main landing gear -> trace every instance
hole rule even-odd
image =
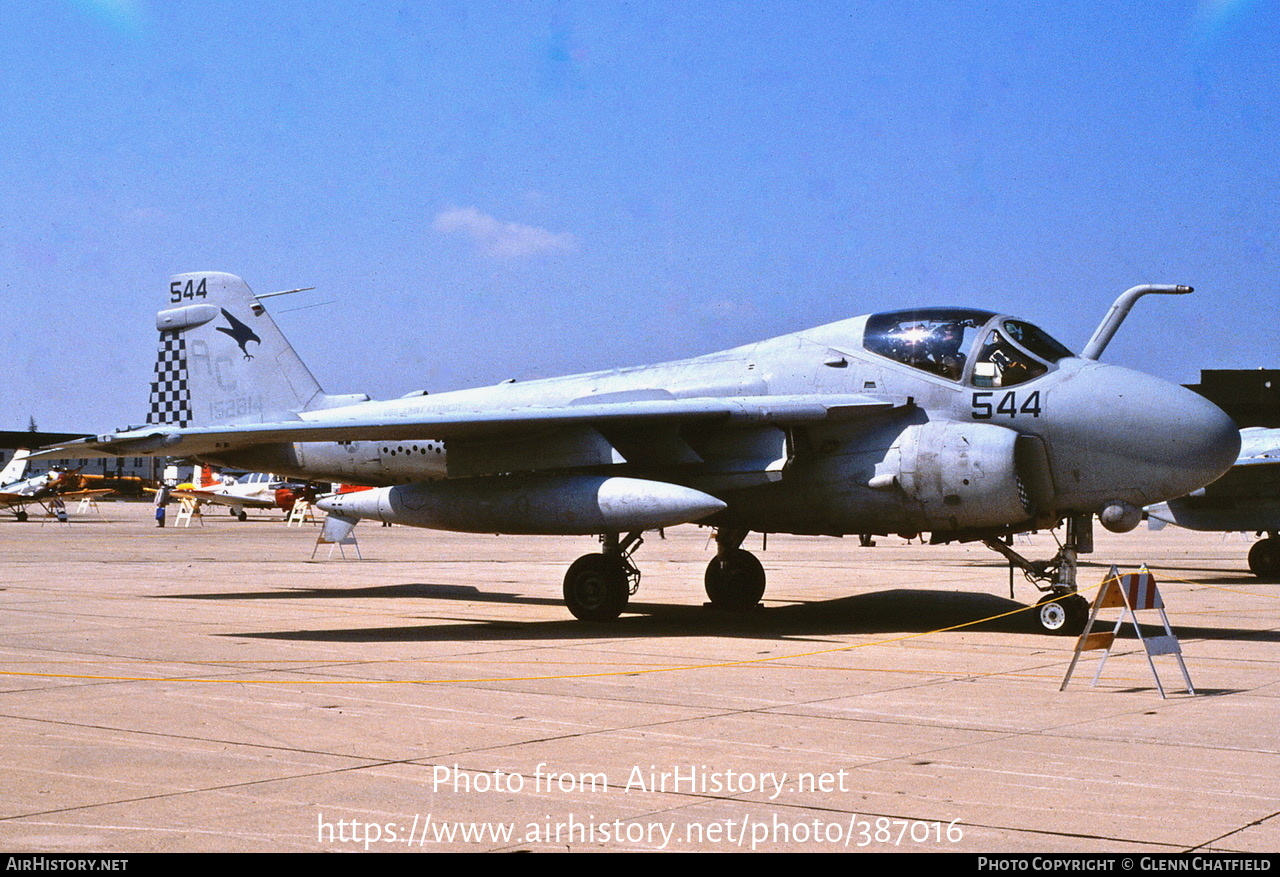
[[[1042,631],[1046,633],[1067,636],[1079,636],[1088,621],[1089,602],[1077,593],[1077,557],[1079,553],[1092,553],[1092,515],[1076,515],[1066,520],[1066,538],[1053,558],[1046,561],[1029,561],[999,539],[984,539],[984,544],[1006,557],[1012,565],[1022,569],[1027,579],[1044,593],[1037,602],[1036,619]]]
[[[717,554],[708,564],[704,578],[705,590],[713,607],[730,610],[743,610],[756,608],[766,588],[766,575],[760,562],[753,554],[739,547],[749,531],[722,529],[716,532]]]
[[[605,534],[602,538],[603,547],[601,552],[580,557],[569,567],[564,580],[564,598],[569,611],[578,619],[591,622],[611,621],[619,616],[638,587],[641,571],[630,561],[630,556],[643,540],[640,532],[632,532],[621,541],[618,534]]]
[[[1275,531],[1270,531],[1266,537],[1255,543],[1249,551],[1248,560],[1250,571],[1260,578],[1269,578],[1280,576],[1280,535]]]
[[[631,532],[623,539],[617,534],[604,534],[602,552],[581,556],[569,568],[565,576],[563,593],[567,608],[579,620],[594,622],[612,621],[619,616],[638,587],[641,573],[630,557],[643,541],[640,532]],[[765,589],[765,571],[754,555],[740,547],[749,531],[723,529],[716,532],[717,553],[707,566],[704,583],[712,607],[729,610],[745,610],[757,607]]]

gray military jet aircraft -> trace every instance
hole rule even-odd
[[[166,307],[157,314],[160,348],[147,425],[72,443],[59,454],[170,455],[309,479],[371,484],[377,489],[335,496],[320,503],[337,520],[368,518],[420,527],[492,533],[600,535],[603,549],[575,560],[563,580],[567,608],[581,620],[610,621],[623,611],[641,576],[632,559],[644,531],[694,521],[714,527],[717,550],[704,575],[712,605],[743,610],[757,605],[766,587],[763,567],[741,544],[749,532],[807,534],[932,533],[932,541],[981,540],[1010,559],[1044,592],[1038,617],[1045,630],[1069,631],[1084,623],[1087,603],[1075,591],[1076,554],[1091,550],[1092,515],[1118,531],[1138,524],[1143,506],[1185,494],[1219,477],[1236,458],[1240,436],[1229,418],[1200,395],[1141,373],[1096,361],[1135,300],[1143,294],[1191,292],[1187,287],[1137,287],[1122,295],[1079,357],[1026,320],[970,308],[918,308],[859,317],[708,355],[669,363],[382,401],[325,394],[255,295],[240,278],[220,272],[173,276]],[[1019,556],[1001,537],[1066,521],[1065,542],[1053,559],[1034,562]]]
[[[1254,543],[1248,554],[1249,568],[1256,576],[1269,578],[1280,576],[1280,429],[1253,427],[1241,430],[1241,449],[1235,465],[1218,480],[1186,496],[1150,506],[1147,511],[1154,530],[1167,523],[1202,531],[1252,531],[1267,536]]]

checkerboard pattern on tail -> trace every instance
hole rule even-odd
[[[160,332],[160,340],[154,380],[151,388],[149,412],[147,419],[147,424],[162,424],[186,427],[191,419],[190,394],[188,383],[186,344],[180,333],[175,331]]]

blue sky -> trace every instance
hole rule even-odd
[[[99,431],[143,420],[155,350],[154,312],[165,304],[170,273],[229,270],[261,292],[305,286],[319,289],[271,303],[278,321],[328,391],[390,396],[690,356],[871,311],[913,305],[960,304],[1018,313],[1079,349],[1119,291],[1143,281],[1193,284],[1195,296],[1143,300],[1104,358],[1187,383],[1203,368],[1280,367],[1280,154],[1280,0],[1221,2],[906,3],[268,2],[161,3],[156,0],[11,0],[1,21],[0,279],[4,293],[5,388],[0,393],[0,428]]]

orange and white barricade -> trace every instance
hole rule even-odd
[[[1102,650],[1103,654],[1091,683],[1096,684],[1123,624],[1129,620],[1139,641],[1143,646],[1160,695],[1164,699],[1165,693],[1153,659],[1158,655],[1173,655],[1176,659],[1189,694],[1195,694],[1181,651],[1179,641],[1172,631],[1155,578],[1144,564],[1138,573],[1119,574],[1118,569],[1112,566],[1094,603],[1086,626],[1077,643],[1076,649],[1060,689],[1064,691],[1083,651]],[[1163,636],[1142,636],[1137,615],[1138,611],[1158,611],[1165,632]],[[1112,630],[1094,632],[1093,628],[1100,609],[1121,608],[1121,613]]]

